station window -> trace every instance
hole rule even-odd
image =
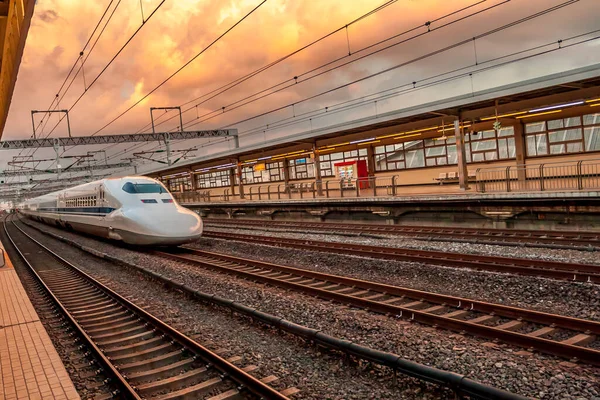
[[[410,141],[401,143],[375,147],[375,167],[376,171],[396,170],[449,165],[454,165],[458,163],[457,151],[454,136],[439,138]],[[465,147],[466,159],[468,163],[489,161],[515,158],[516,154],[514,134],[514,127],[504,127],[497,132],[493,130],[465,134]]]
[[[290,180],[294,180],[315,178],[314,163],[313,159],[307,158],[298,158],[300,159],[289,160],[288,165],[289,172],[289,176]]]
[[[600,151],[600,112],[595,114],[583,115],[584,133],[585,151]]]
[[[226,187],[230,185],[230,170],[222,170],[203,174],[199,174],[195,176],[198,188],[207,188]]]
[[[466,158],[467,162],[480,162],[507,159],[512,159],[516,157],[516,152],[514,134],[514,129],[511,125],[510,127],[504,127],[497,131],[493,130],[484,131],[465,134],[465,138]]]
[[[567,154],[600,150],[600,114],[589,114],[581,116],[531,123],[525,126],[525,131],[527,147],[527,156],[531,157],[547,155]]]
[[[180,176],[168,179],[169,191],[174,192],[180,192],[191,191],[192,189],[191,176]]]
[[[361,149],[319,155],[320,169],[322,178],[335,176],[334,168],[334,164],[341,162],[345,162],[359,160],[367,160],[367,148],[359,148]]]

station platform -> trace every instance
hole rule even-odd
[[[178,198],[180,203],[188,207],[223,206],[255,206],[269,204],[341,204],[346,203],[363,204],[416,203],[483,202],[506,201],[517,201],[521,202],[534,201],[577,200],[587,200],[596,201],[600,200],[600,191],[587,191],[525,192],[491,193],[456,191],[445,193],[422,191],[424,192],[415,192],[399,193],[395,196],[364,196],[358,197],[351,194],[343,197],[314,197],[307,195],[303,198],[288,198],[283,196],[279,198],[274,195],[270,199],[265,195],[260,198],[223,201],[216,200],[208,202],[204,201],[200,202],[188,201],[183,198]]]
[[[195,211],[204,218],[235,218],[294,219],[310,221],[368,221],[389,224],[462,226],[476,228],[553,229],[560,225],[561,229],[586,230],[595,230],[600,224],[600,191],[576,191],[515,192],[485,193],[473,191],[439,193],[397,192],[395,196],[385,195],[371,196],[317,197],[291,198],[275,196],[250,199],[232,199],[228,200],[194,201],[183,196],[176,196],[180,204]]]
[[[0,256],[0,399],[76,399],[80,398],[61,360],[25,291],[8,256],[4,250],[4,259]],[[0,247],[4,249],[1,242]]]

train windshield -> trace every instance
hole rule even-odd
[[[122,188],[122,190],[128,193],[135,194],[165,193],[169,193],[162,185],[155,183],[138,183],[126,182]]]

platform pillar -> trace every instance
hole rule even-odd
[[[240,200],[245,198],[244,192],[244,188],[242,178],[242,166],[238,159],[236,171],[236,174],[238,178],[238,184]]]
[[[373,146],[369,145],[367,148],[367,163],[369,182],[369,186],[372,184],[374,188],[376,186],[375,177],[375,158]],[[373,179],[372,183],[371,179]]]
[[[525,160],[525,146],[524,127],[521,121],[517,121],[514,126],[515,151],[517,171],[517,179],[520,181],[526,181]]]
[[[468,181],[468,177],[466,157],[465,144],[464,133],[461,127],[461,121],[458,119],[454,121],[456,146],[458,166],[459,183],[460,189],[465,190],[469,190]]]
[[[191,183],[191,188],[192,192],[196,192],[197,190],[197,182],[196,177],[192,168],[189,171]]]
[[[317,148],[316,143],[313,143],[313,157],[316,185],[317,195],[322,197],[323,193],[323,188],[321,172],[320,159]]]
[[[234,168],[230,168],[229,171],[229,178],[230,184],[231,196],[235,196],[236,190],[235,191],[236,185],[236,169]]]
[[[284,157],[283,162],[283,182],[285,185],[285,192],[291,197],[292,193],[289,188],[290,182],[290,162],[291,161]],[[277,191],[279,191],[279,188],[277,188]]]

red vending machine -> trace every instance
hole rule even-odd
[[[365,189],[369,187],[368,176],[367,160],[355,160],[351,161],[339,162],[334,164],[335,176],[344,182],[342,184],[344,188],[353,188],[355,183],[355,179],[359,178],[359,186],[361,189]],[[361,178],[365,178],[362,181]]]

